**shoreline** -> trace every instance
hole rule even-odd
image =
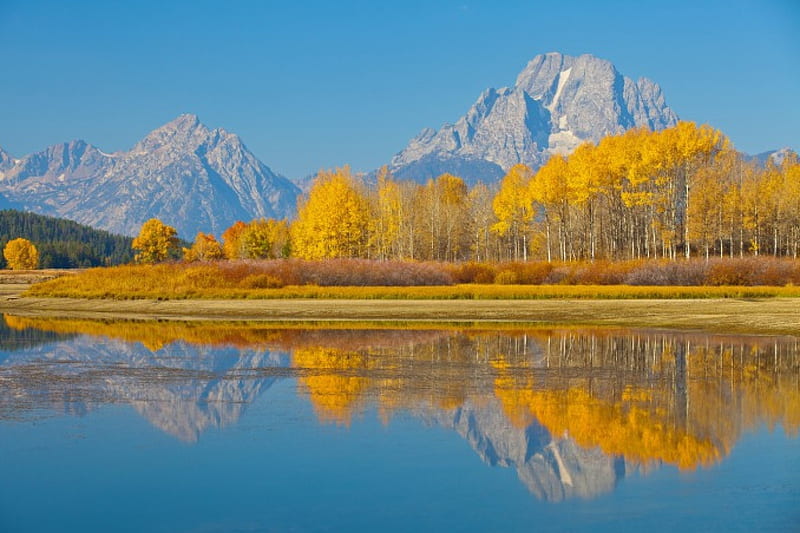
[[[735,299],[731,298],[654,300],[648,299],[597,300],[587,299],[511,300],[375,300],[329,299],[229,300],[127,300],[19,297],[25,287],[0,286],[0,313],[18,316],[110,320],[240,321],[297,322],[366,322],[529,323],[533,325],[575,325],[671,329],[729,333],[800,336],[800,298]]]

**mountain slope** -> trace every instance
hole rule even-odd
[[[620,74],[610,62],[590,55],[568,56],[557,52],[537,56],[524,68],[512,88],[486,89],[465,115],[454,124],[447,124],[437,131],[427,128],[409,142],[408,146],[392,159],[390,168],[395,175],[423,180],[447,171],[458,174],[470,182],[478,180],[493,181],[515,164],[523,163],[537,168],[553,154],[570,152],[584,141],[597,141],[605,135],[619,133],[634,127],[645,127],[656,130],[674,125],[678,120],[676,115],[666,104],[660,87],[649,79],[632,80]]]
[[[284,177],[273,172],[249,151],[239,137],[222,129],[209,130],[195,115],[182,115],[173,121],[151,132],[128,152],[106,154],[83,141],[64,143],[22,158],[0,176],[0,194],[34,212],[63,217],[118,233],[135,235],[145,220],[155,217],[176,228],[182,237],[191,239],[199,231],[219,234],[237,220],[249,220],[256,217],[282,218],[293,215],[298,188]]]

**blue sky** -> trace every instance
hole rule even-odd
[[[120,2],[0,0],[0,145],[16,157],[65,140],[82,138],[106,151],[127,149],[151,130],[185,112],[197,113],[205,124],[237,132],[252,151],[268,165],[289,177],[301,177],[320,169],[347,164],[366,171],[385,163],[423,128],[457,120],[485,88],[510,85],[530,58],[552,50],[575,55],[587,52],[612,61],[625,76],[651,78],[662,86],[667,102],[681,117],[721,128],[741,150],[754,153],[784,146],[800,147],[800,0],[630,1],[424,2],[339,1],[185,2],[154,1]]]

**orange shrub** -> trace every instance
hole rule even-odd
[[[455,283],[463,284],[472,283],[484,284],[491,283],[495,280],[496,272],[495,267],[486,263],[468,262],[466,263],[456,263],[449,266],[450,273]]]
[[[553,269],[553,264],[545,261],[533,261],[531,262],[516,262],[504,263],[497,266],[503,270],[513,272],[516,280],[515,283],[530,285],[536,285],[544,283],[547,278]]]

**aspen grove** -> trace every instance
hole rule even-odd
[[[500,184],[467,186],[461,178],[446,173],[423,184],[394,180],[385,167],[371,186],[351,174],[348,167],[319,173],[309,192],[299,200],[298,218],[291,224],[270,220],[272,230],[255,233],[272,242],[242,246],[240,238],[249,225],[239,222],[222,235],[223,249],[228,259],[259,258],[258,250],[265,250],[264,258],[295,256],[304,259],[353,258],[457,262],[464,261],[523,261],[534,259],[553,261],[611,260],[760,255],[797,257],[800,240],[800,165],[794,153],[778,164],[770,159],[765,165],[745,159],[719,130],[682,121],[676,127],[655,132],[639,128],[602,139],[598,144],[585,143],[569,155],[555,155],[536,172],[522,164],[511,168]],[[264,220],[249,223],[264,226]]]

